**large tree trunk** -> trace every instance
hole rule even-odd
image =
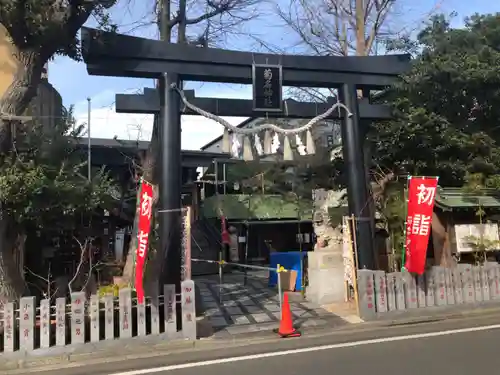
[[[144,159],[142,161],[142,177],[147,181],[153,184],[153,191],[154,195],[153,200],[153,212],[156,212],[158,197],[158,188],[155,180],[156,174],[156,158],[158,151],[158,121],[155,119],[153,126],[152,139]],[[139,198],[139,191],[137,192],[136,209],[131,237],[122,276],[122,282],[129,284],[133,283],[135,264],[135,252],[137,248],[138,218]],[[148,256],[148,263],[149,265],[157,263],[156,256],[156,252],[151,247]],[[147,266],[145,270],[146,274],[149,274],[152,267]],[[155,217],[153,217],[152,227],[154,225]]]
[[[25,287],[24,281],[19,266],[15,261],[15,252],[23,249],[17,249],[16,242],[18,235],[12,220],[5,216],[0,219],[0,306],[6,302],[18,300],[23,294]]]
[[[1,98],[0,105],[0,113],[5,116],[20,116],[24,114],[28,106],[36,94],[38,85],[41,79],[42,69],[48,58],[46,58],[37,51],[33,51],[29,50],[16,53],[18,64],[17,71],[12,83]],[[19,233],[16,229],[14,221],[5,211],[0,209],[0,301],[16,300],[22,295],[24,288],[24,282],[20,270],[16,266],[14,258],[14,253],[16,250],[16,240]],[[18,124],[13,121],[0,119],[0,157],[5,155],[11,150],[14,132],[12,131]]]
[[[137,192],[136,203],[136,211],[133,224],[132,230],[131,237],[126,255],[126,259],[122,273],[122,282],[128,284],[129,284],[133,281],[135,261],[135,251],[137,247],[137,236],[138,220],[139,216],[137,211],[138,211],[139,204],[138,203],[139,195]]]
[[[16,53],[16,57],[18,64],[17,71],[11,84],[2,97],[0,103],[0,114],[7,115],[22,116],[37,93],[37,88],[41,78],[43,67],[47,59],[37,51],[28,50]],[[13,125],[12,121],[0,121],[0,154],[4,153],[9,151],[12,145],[12,133]]]

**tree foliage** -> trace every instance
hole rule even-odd
[[[500,15],[474,15],[466,19],[464,28],[452,28],[445,16],[436,14],[414,40],[405,38],[393,45],[415,54],[412,67],[381,100],[391,103],[394,108],[394,120],[373,124],[368,135],[371,143],[374,168],[395,176],[388,189],[380,194],[383,198],[378,207],[392,233],[400,233],[403,225],[405,202],[402,198],[407,175],[439,176],[439,186],[480,189],[484,187],[496,188],[500,187],[500,135],[497,123],[500,116],[500,73],[497,68],[500,62],[499,38],[500,24]]]
[[[497,123],[500,116],[500,73],[497,68],[500,63],[500,43],[500,15],[475,15],[465,20],[465,28],[452,29],[444,16],[435,16],[429,26],[419,33],[417,41],[420,52],[414,61],[411,71],[402,77],[391,93],[395,111],[395,120],[374,125],[369,136],[374,146],[373,154],[376,164],[399,174],[435,175],[440,177],[440,186],[463,186],[468,174],[483,174],[486,186],[496,185],[500,171],[500,133]]]
[[[20,50],[36,50],[49,58],[56,54],[63,54],[75,59],[80,59],[79,40],[76,33],[91,15],[95,15],[98,23],[105,28],[116,29],[111,23],[107,10],[117,1],[113,0],[94,0],[90,1],[74,0],[65,1],[53,0],[30,0],[26,1],[16,0],[1,0],[0,5],[0,22],[8,31],[14,45]]]
[[[0,27],[5,28],[12,47],[16,69],[10,85],[0,98],[0,240],[0,301],[17,299],[23,293],[24,285],[19,269],[14,260],[14,253],[25,250],[19,245],[28,225],[44,229],[48,221],[66,224],[69,217],[74,218],[77,214],[87,212],[102,203],[102,195],[110,184],[105,176],[98,176],[94,184],[90,184],[80,177],[78,172],[83,160],[76,160],[71,154],[69,141],[63,137],[68,129],[68,117],[64,116],[62,122],[44,127],[36,117],[31,121],[19,121],[19,117],[25,115],[36,94],[42,78],[43,66],[58,53],[79,60],[80,43],[77,33],[92,15],[102,28],[115,29],[110,23],[107,9],[114,4],[114,0],[0,0]]]
[[[50,127],[43,123],[26,124],[16,132],[16,141],[9,152],[0,155],[0,199],[3,213],[14,219],[17,225],[41,230],[45,229],[70,230],[82,215],[89,215],[98,208],[108,209],[112,202],[111,192],[115,185],[104,170],[97,171],[89,182],[86,172],[86,155],[77,148],[83,130],[82,126],[75,128],[71,110],[63,110],[63,116]]]

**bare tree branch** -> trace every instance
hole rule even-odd
[[[86,280],[82,285],[83,286],[79,289],[82,291],[84,291],[87,287],[92,277],[92,271],[97,268],[105,264],[101,262],[98,262],[94,264],[90,264],[89,269]]]
[[[172,36],[178,43],[183,43],[197,45],[203,47],[214,43],[214,37],[220,40],[236,31],[243,23],[256,18],[259,15],[255,6],[264,0],[180,0],[174,1],[170,0],[165,2],[169,9],[162,22],[161,22],[164,34],[169,36],[164,40],[171,41]],[[156,0],[157,17],[156,22],[160,27],[162,0]]]
[[[87,250],[91,251],[88,248],[88,244],[90,243],[91,239],[87,237],[83,243],[75,236],[73,236],[73,238],[78,244],[80,248],[80,259],[73,277],[68,283],[68,287],[70,294],[73,292],[72,287],[72,285],[81,273],[81,270],[85,262],[85,257]]]
[[[48,278],[45,278],[40,275],[37,274],[32,271],[26,266],[25,269],[29,273],[39,279],[45,282],[50,282],[50,269],[49,272]]]
[[[407,13],[400,8],[411,4],[402,0],[291,0],[287,5],[276,5],[276,13],[282,22],[284,27],[291,31],[296,38],[291,47],[298,49],[298,52],[319,55],[367,55],[379,53],[384,45],[376,43],[394,37],[398,38],[414,30],[438,8],[442,0],[438,0],[435,6],[428,12],[415,16],[413,21],[408,22],[406,15],[404,19],[398,20],[399,13]]]
[[[40,288],[37,284],[31,283],[27,283],[34,286],[41,292],[45,299],[49,299],[50,300],[57,294],[58,290],[58,288],[56,288],[52,293],[52,285],[53,283],[51,271],[51,266],[49,263],[48,273],[46,278],[34,272],[30,269],[28,267],[24,267],[26,271],[33,276],[37,278],[46,284],[46,288],[44,289]]]

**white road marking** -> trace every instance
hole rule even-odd
[[[435,332],[416,334],[374,339],[327,345],[289,350],[267,353],[249,355],[219,359],[210,360],[153,368],[115,373],[108,375],[143,375],[171,371],[200,367],[221,364],[260,359],[267,358],[320,351],[369,345],[375,344],[427,338],[450,335],[500,329],[500,324],[451,330]]]

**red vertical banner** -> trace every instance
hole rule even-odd
[[[143,278],[145,262],[147,254],[151,221],[152,213],[153,186],[145,181],[141,181],[140,190],[139,210],[138,211],[139,216],[138,225],[138,243],[136,251],[135,274],[135,287],[138,299],[138,303],[144,303],[144,295]]]
[[[230,243],[230,237],[229,233],[227,229],[227,225],[226,220],[224,216],[221,216],[221,234],[222,244],[225,245],[229,245]]]
[[[409,177],[408,200],[406,226],[405,255],[405,262],[404,266],[407,271],[413,273],[420,275],[424,273],[426,261],[426,256],[432,221],[433,209],[438,181],[438,177]]]

